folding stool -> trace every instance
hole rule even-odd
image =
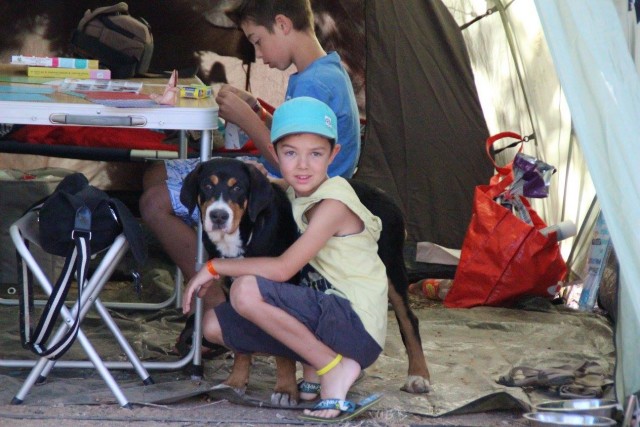
[[[14,397],[13,404],[21,404],[33,384],[43,382],[54,365],[61,368],[97,368],[122,406],[129,404],[107,369],[136,369],[145,384],[154,383],[145,370],[178,370],[188,366],[192,379],[202,379],[203,371],[201,348],[203,303],[201,298],[197,297],[195,303],[195,319],[191,350],[180,359],[169,361],[146,361],[141,363],[111,318],[105,307],[129,309],[160,309],[175,303],[176,309],[182,305],[182,275],[177,266],[174,278],[174,294],[166,301],[159,304],[127,303],[111,302],[106,304],[101,302],[97,296],[128,247],[126,240],[121,234],[108,250],[108,254],[117,253],[117,257],[113,254],[113,261],[108,269],[104,259],[90,280],[92,292],[84,292],[87,297],[81,305],[83,307],[82,318],[92,304],[107,325],[114,333],[130,362],[112,361],[101,361],[81,329],[78,334],[78,340],[92,360],[59,360],[55,362],[40,360],[0,359],[0,367],[25,368],[34,368],[19,393]],[[38,244],[39,239],[36,218],[25,215],[14,223],[10,228],[11,239],[23,260],[23,274],[30,269],[41,286],[49,296],[53,287],[25,245],[26,241]],[[198,231],[196,270],[204,266],[204,249],[201,237],[203,232],[202,225],[198,224]],[[201,160],[206,161],[211,150],[211,134],[208,138],[203,134]],[[186,158],[187,150],[186,131],[180,131],[180,158]],[[65,309],[61,313],[64,320],[72,324],[74,311],[70,312]],[[0,300],[0,304],[15,304],[14,300]],[[98,278],[102,279],[100,283],[94,283]],[[57,334],[51,337],[56,340]],[[59,334],[64,334],[64,329]]]
[[[131,366],[135,369],[145,385],[154,384],[152,379],[101,301],[99,295],[103,287],[128,249],[129,246],[124,234],[120,234],[104,253],[98,266],[92,275],[88,278],[79,301],[70,309],[63,305],[60,312],[63,321],[51,338],[54,343],[72,326],[79,311],[80,328],[77,335],[77,339],[90,360],[91,365],[96,369],[112,392],[121,406],[130,407],[129,402],[93,346],[82,330],[82,321],[90,308],[94,307],[127,356]],[[21,260],[23,280],[27,280],[30,271],[35,280],[47,294],[51,295],[53,288],[50,282],[29,250],[28,243],[40,246],[37,212],[30,211],[14,223],[10,228],[10,235]],[[50,371],[58,362],[41,356],[35,364],[20,390],[12,400],[12,404],[21,404],[35,382],[43,382]],[[87,367],[86,362],[79,361],[66,363],[63,367]]]

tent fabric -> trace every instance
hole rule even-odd
[[[471,67],[461,32],[445,5],[440,0],[427,2],[415,0],[396,2],[369,0],[365,6],[367,53],[366,81],[367,115],[366,133],[356,178],[378,186],[395,198],[405,213],[409,242],[428,241],[454,248],[461,247],[471,213],[473,191],[476,185],[487,183],[494,170],[483,148],[489,134],[478,97]]]
[[[532,205],[547,224],[556,224],[565,220],[572,220],[578,225],[583,224],[595,195],[595,191],[573,132],[571,115],[553,64],[533,1],[525,0],[488,2],[481,0],[445,0],[459,25],[463,25],[484,14],[490,5],[494,12],[471,25],[463,31],[467,45],[482,106],[491,134],[506,131],[513,131],[522,135],[535,135],[534,139],[524,145],[524,152],[554,166],[557,171],[550,181],[549,197],[542,199],[532,199]],[[561,242],[562,254],[568,259],[575,239],[568,239]],[[515,155],[512,149],[497,156],[498,163],[503,164]],[[584,262],[573,262],[579,272]]]
[[[640,267],[635,258],[640,251],[640,229],[637,225],[640,214],[640,177],[635,173],[640,157],[637,147],[637,139],[631,136],[640,134],[640,81],[612,1],[599,1],[585,2],[576,8],[567,3],[536,0],[536,5],[573,118],[575,130],[580,142],[620,263],[619,313],[616,328],[617,367],[616,372],[616,388],[619,400],[640,391],[640,367],[638,363],[640,344],[637,335],[640,324]]]
[[[535,134],[535,139],[524,146],[524,152],[555,166],[558,171],[551,180],[550,197],[534,202],[534,207],[550,225],[570,218],[584,230],[583,237],[560,242],[565,257],[580,251],[585,254],[591,239],[590,224],[596,216],[593,211],[601,206],[620,262],[621,278],[616,328],[616,387],[619,400],[640,391],[640,365],[637,358],[640,348],[638,339],[640,300],[637,287],[640,271],[632,258],[638,251],[640,243],[633,220],[638,217],[638,179],[632,172],[637,160],[634,135],[638,135],[638,75],[639,65],[638,20],[632,3],[625,0],[597,0],[576,3],[541,0],[444,0],[459,25],[476,21],[463,31],[469,52],[480,99],[490,133],[510,130],[524,135]],[[573,274],[585,273],[580,262],[572,262]],[[489,10],[494,12],[480,19]]]

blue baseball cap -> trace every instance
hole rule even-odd
[[[271,130],[271,142],[275,143],[282,138],[288,135],[300,133],[311,133],[323,136],[329,139],[337,140],[337,119],[335,114],[331,108],[323,102],[311,97],[297,97],[289,100],[280,105],[275,111],[273,116]]]

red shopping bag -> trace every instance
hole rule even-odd
[[[490,184],[475,187],[472,216],[462,247],[461,255],[452,286],[444,301],[446,307],[465,308],[482,305],[493,306],[509,306],[523,296],[537,296],[551,298],[556,294],[558,282],[564,279],[567,269],[561,254],[555,233],[551,233],[546,236],[538,231],[547,226],[523,196],[518,196],[526,208],[531,218],[532,224],[528,224],[494,200],[512,183],[511,166],[496,167],[497,175],[493,177]],[[495,141],[505,137],[522,138],[515,133],[502,133],[490,138],[487,142],[488,150]]]

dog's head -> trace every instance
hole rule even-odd
[[[180,200],[188,209],[190,213],[198,206],[204,230],[208,234],[214,233],[231,234],[237,233],[242,218],[247,214],[251,221],[255,222],[260,213],[268,206],[273,197],[273,189],[268,179],[255,167],[240,160],[229,158],[216,158],[201,163],[191,172],[186,176],[180,195]]]

